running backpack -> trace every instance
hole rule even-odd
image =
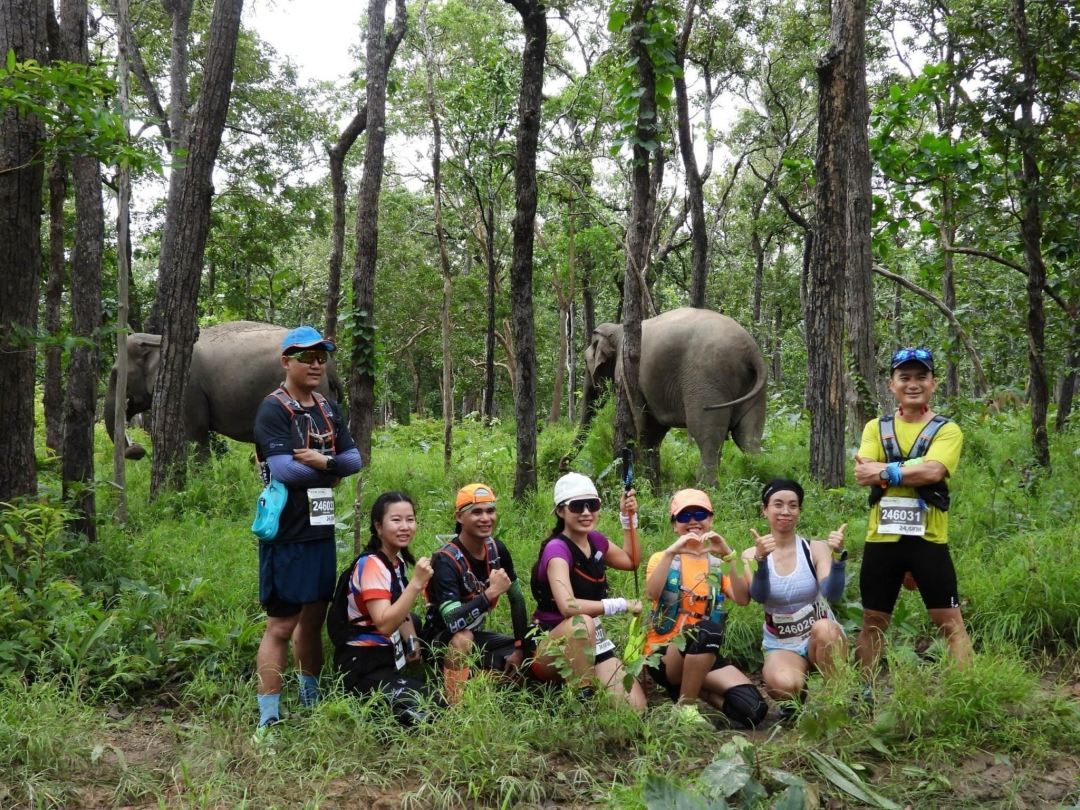
[[[403,560],[400,567],[397,571],[382,552],[363,551],[339,575],[332,600],[326,618],[326,628],[328,636],[336,650],[347,646],[349,639],[362,627],[349,619],[350,583],[354,569],[365,558],[375,553],[391,573],[391,603],[396,602],[403,592],[402,583],[405,579],[405,564]]]
[[[895,433],[895,417],[890,414],[879,418],[879,437],[885,453],[887,463],[903,462],[909,459],[922,457],[926,454],[937,433],[943,425],[953,421],[937,413],[924,427],[906,457],[901,451]],[[943,480],[935,483],[916,488],[918,494],[924,502],[946,513],[950,507],[951,499],[947,482]],[[869,493],[869,504],[872,508],[884,496],[885,488],[878,486],[871,486]]]

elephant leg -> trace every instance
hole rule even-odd
[[[717,482],[717,471],[723,444],[727,437],[731,418],[729,409],[704,413],[694,414],[688,419],[687,430],[700,449],[700,460],[698,470],[698,480],[709,486],[715,486]]]
[[[210,422],[209,405],[199,393],[191,389],[195,386],[189,386],[187,404],[187,411],[185,415],[186,427],[186,440],[195,444],[195,458],[197,462],[202,463],[208,462],[211,456],[210,439]]]
[[[655,490],[659,488],[661,477],[661,468],[660,447],[670,428],[661,424],[646,413],[644,434],[642,438],[642,444],[641,463],[645,471],[646,476]]]

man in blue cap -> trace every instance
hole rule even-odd
[[[260,719],[256,738],[259,743],[267,736],[266,730],[280,720],[280,695],[290,639],[300,682],[300,704],[306,707],[318,700],[317,678],[323,663],[321,631],[336,582],[335,519],[334,488],[343,477],[359,472],[362,459],[349,433],[338,404],[317,392],[335,345],[309,325],[291,330],[283,339],[281,360],[286,380],[260,404],[255,423],[256,452],[265,481],[271,477],[286,485],[288,494],[275,538],[260,543],[260,600],[267,614],[267,625],[258,651],[257,666]]]

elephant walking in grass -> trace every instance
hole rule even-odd
[[[761,350],[752,336],[730,317],[708,310],[681,307],[642,322],[642,344],[639,382],[646,403],[641,441],[645,457],[653,457],[653,474],[659,478],[658,448],[671,427],[685,428],[700,449],[699,480],[715,486],[722,447],[729,433],[742,452],[758,454],[765,423],[767,369]],[[595,329],[585,353],[586,370],[579,437],[583,435],[595,413],[599,386],[606,380],[620,380],[622,325],[604,322]]]
[[[196,444],[198,456],[203,460],[209,457],[210,431],[216,432],[238,441],[254,443],[254,421],[259,405],[285,378],[281,362],[281,343],[289,329],[271,324],[237,321],[202,329],[192,354],[184,411],[186,440]],[[150,410],[160,361],[161,336],[137,333],[128,337],[127,419]],[[339,402],[344,398],[344,387],[331,359],[327,372],[318,390]],[[116,367],[111,372],[106,395],[105,422],[111,438],[114,434],[116,382]],[[124,457],[140,460],[145,454],[145,449],[137,444],[128,444]]]

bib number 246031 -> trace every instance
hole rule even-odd
[[[881,509],[877,534],[892,534],[922,536],[926,533],[926,521],[927,511],[919,498],[901,497],[883,497],[880,502]]]

